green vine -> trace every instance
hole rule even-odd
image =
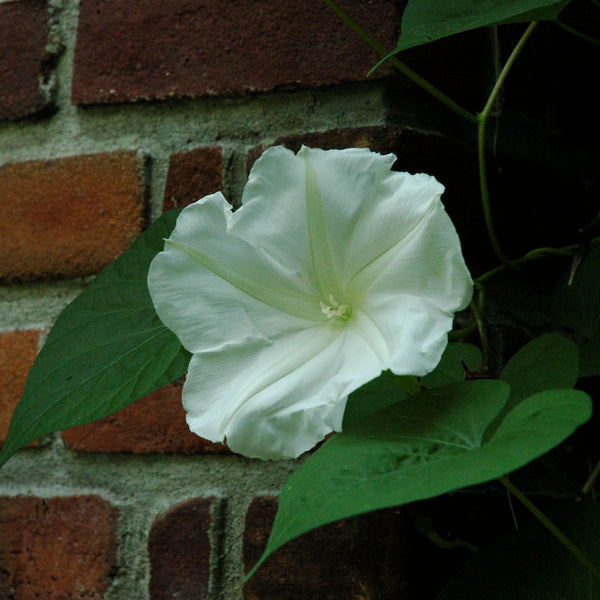
[[[576,261],[577,253],[582,254],[591,247],[600,243],[600,237],[595,237],[576,244],[556,248],[552,247],[535,248],[519,258],[512,260],[504,253],[494,227],[491,207],[486,164],[486,128],[490,115],[508,75],[527,42],[537,26],[537,20],[529,23],[501,70],[481,112],[475,115],[465,109],[388,52],[368,33],[332,0],[323,1],[357,34],[391,64],[452,111],[477,127],[478,167],[482,209],[489,240],[500,264],[474,279],[476,294],[470,306],[472,322],[468,327],[449,333],[449,340],[463,339],[477,331],[482,349],[481,373],[486,373],[489,361],[489,345],[483,317],[485,290],[484,283],[507,269],[518,269],[528,263],[551,256],[574,257],[573,275],[578,265]],[[529,500],[507,477],[503,476],[499,480],[508,492],[509,502],[512,495],[523,504],[548,531],[591,572],[596,579],[600,580],[600,569]],[[599,46],[600,41],[571,27],[556,19],[555,24],[575,36]],[[598,463],[582,489],[583,493],[589,493],[600,474],[600,463]],[[600,0],[588,0],[595,5],[600,7]]]
[[[323,0],[341,19],[351,29],[372,48],[384,58],[385,58],[397,69],[432,96],[443,104],[452,111],[467,121],[474,123],[478,123],[478,117],[464,108],[394,56],[388,56],[389,52],[382,46],[376,40],[344,11],[334,0]]]
[[[555,24],[562,29],[578,38],[590,43],[600,46],[600,39],[594,37],[580,31],[566,24],[559,19],[555,19]],[[597,5],[600,6],[600,4]]]
[[[510,70],[536,26],[537,22],[530,23],[504,65],[482,110],[477,117],[478,123],[478,156],[481,200],[489,239],[496,255],[502,264],[507,265],[511,262],[502,251],[493,223],[491,210],[487,177],[485,154],[485,144],[486,140],[485,131],[486,125],[493,106]]]

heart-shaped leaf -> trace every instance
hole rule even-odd
[[[557,335],[544,335],[533,340],[524,346],[508,361],[499,378],[511,385],[511,396],[507,407],[511,408],[523,399],[537,392],[555,388],[572,388],[576,383],[579,375],[578,370],[578,349],[575,343],[565,337]]]
[[[477,380],[446,386],[412,396],[372,415],[328,441],[291,476],[280,495],[279,509],[265,553],[249,575],[274,551],[292,539],[321,525],[370,511],[432,497],[456,489],[490,480],[521,467],[559,444],[591,415],[591,401],[585,393],[572,390],[548,390],[522,400],[504,419],[486,441],[486,431],[503,409],[510,393],[510,386],[505,382],[494,380]]]
[[[178,212],[172,211],[165,214],[146,230],[121,257],[102,271],[94,280],[59,316],[30,371],[23,396],[14,413],[7,438],[0,454],[0,465],[7,461],[18,449],[45,434],[94,421],[115,412],[185,373],[190,358],[173,333],[164,326],[156,314],[147,287],[146,279],[150,262],[163,247],[163,239],[169,236],[175,224]]]
[[[348,401],[344,416],[343,431],[363,422],[366,417],[375,412],[396,403],[407,396],[406,389],[401,382],[402,378],[386,371],[379,377],[373,380],[351,394]],[[422,378],[423,385],[429,389],[451,383],[464,381],[466,376],[465,367],[470,370],[477,370],[481,363],[481,351],[475,346],[465,343],[452,343],[447,346],[437,367],[430,373]]]

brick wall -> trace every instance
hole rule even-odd
[[[59,311],[160,213],[221,189],[237,205],[250,166],[263,149],[278,142],[297,150],[301,143],[325,148],[359,146],[398,154],[400,170],[433,172],[447,187],[445,201],[460,230],[470,265],[484,265],[491,260],[477,208],[476,170],[467,126],[408,82],[384,68],[369,78],[366,73],[378,58],[318,0],[11,0],[0,2],[0,438],[4,439],[10,415],[22,392],[27,371]],[[237,584],[266,543],[280,489],[295,463],[264,463],[233,456],[223,445],[207,442],[187,432],[180,402],[181,382],[175,382],[102,421],[45,437],[15,456],[0,473],[0,598],[101,598],[106,600],[227,599],[400,599],[414,596],[405,515],[399,510],[382,511],[357,522],[336,523],[288,545],[242,590]],[[490,32],[474,32],[460,40],[410,52],[409,61],[472,110],[479,109],[495,67]],[[397,34],[397,3],[392,0],[346,0],[340,3],[387,47],[393,47]],[[539,192],[558,196],[573,185],[573,176],[556,167],[557,157],[549,152],[543,168],[554,173],[553,185]],[[528,172],[528,139],[508,155],[504,171]],[[517,116],[506,121],[506,147],[519,123]],[[557,144],[561,124],[555,122],[544,143]],[[518,204],[533,186],[523,177],[523,190],[510,196]],[[533,132],[545,131],[544,113],[528,124]],[[547,33],[543,27],[537,42],[545,49]],[[510,30],[500,48],[510,47]]]

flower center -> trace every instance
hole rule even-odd
[[[336,317],[338,319],[342,321],[348,321],[352,315],[352,310],[350,306],[346,304],[339,304],[330,293],[327,303],[322,301],[320,302],[321,312],[329,319]]]

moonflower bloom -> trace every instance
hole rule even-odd
[[[472,282],[462,256],[458,235],[439,198],[445,188],[430,175],[392,172],[395,155],[380,155],[365,149],[321,150],[304,147],[296,154],[282,147],[272,147],[256,161],[243,194],[242,206],[234,213],[221,193],[209,195],[182,210],[170,238],[150,266],[148,284],[157,314],[192,354],[182,398],[190,430],[212,441],[226,441],[232,451],[251,457],[266,459],[295,457],[312,447],[331,431],[340,431],[348,394],[389,368],[395,374],[425,375],[436,366],[446,346],[454,312],[467,306],[472,295]]]

